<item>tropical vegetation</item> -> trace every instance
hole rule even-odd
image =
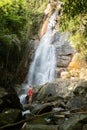
[[[63,14],[60,19],[60,31],[65,32],[63,31],[68,31],[70,35],[70,38],[69,39],[72,43],[76,49],[76,50],[80,52],[87,57],[87,4],[86,0],[62,0],[64,2],[63,13]]]
[[[21,60],[23,55],[24,49],[28,40],[33,39],[34,36],[38,33],[41,21],[42,21],[44,14],[44,10],[49,1],[54,2],[52,1],[56,1],[57,3],[58,0],[12,0],[1,0],[0,3],[0,81],[1,79],[0,84],[3,85],[3,84],[6,85],[9,80],[12,80],[15,75],[18,66]],[[77,51],[81,52],[82,55],[84,55],[86,60],[87,60],[87,4],[86,0],[60,0],[64,3],[62,9],[62,14],[59,20],[58,20],[60,27],[60,32],[69,32],[70,35],[69,40],[76,49]]]

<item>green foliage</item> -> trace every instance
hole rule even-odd
[[[70,39],[69,39],[73,44],[76,49],[81,52],[84,51],[82,52],[86,52],[87,50],[87,4],[86,0],[62,0],[64,2],[63,13],[62,17],[60,19],[60,24],[61,26],[60,31],[69,31],[70,33]]]
[[[6,84],[7,80],[10,74],[10,79],[13,78],[14,74],[15,74],[16,70],[21,58],[21,47],[22,45],[20,41],[24,40],[26,36],[26,34],[24,35],[27,22],[28,13],[26,4],[26,0],[1,0],[0,3],[0,84]]]
[[[27,20],[27,13],[26,0],[4,0],[0,1],[0,29],[1,27],[0,33],[1,31],[6,34],[7,33],[12,34],[12,33],[17,35],[20,36],[21,36],[20,34],[20,30],[21,32],[24,28],[24,26]]]
[[[16,36],[17,35],[0,35],[0,85],[4,85],[3,86],[7,84],[7,82],[11,81],[11,79],[12,81],[15,74],[17,67],[21,58],[20,55],[21,54],[19,42]]]
[[[29,17],[28,27],[29,29],[28,33],[28,37],[33,38],[33,36],[37,34],[39,30],[40,26],[40,24],[42,20],[44,14],[44,10],[47,4],[48,0],[42,1],[44,0],[39,0],[35,1],[37,0],[34,0],[30,1],[32,0],[27,0],[29,9],[28,11]]]
[[[2,71],[5,70],[9,72],[15,72],[17,68],[16,68],[19,62],[20,57],[21,45],[20,43],[19,45],[19,39],[23,39],[22,40],[27,36],[25,34],[23,38],[23,33],[21,32],[25,32],[25,28],[27,23],[27,19],[28,15],[26,0],[1,0],[0,3],[0,68]]]
[[[26,43],[26,37],[32,38],[33,36],[37,34],[41,20],[43,16],[43,12],[45,8],[48,1],[48,0],[11,0],[1,0],[0,3],[0,84],[6,84],[7,80],[9,79],[9,75],[11,75],[11,78],[15,76],[16,71],[21,59],[22,59],[23,51],[24,48]]]
[[[3,69],[8,69],[8,71],[10,71],[11,72],[12,70],[14,73],[19,59],[20,48],[19,44],[20,44],[17,40],[16,35],[3,35],[5,36],[0,36],[0,68]],[[14,68],[13,70],[11,69]]]

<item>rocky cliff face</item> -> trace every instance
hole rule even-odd
[[[68,33],[64,33],[62,34],[58,32],[56,32],[54,36],[54,43],[56,50],[56,61],[57,65],[56,70],[58,79],[60,77],[60,73],[63,71],[66,71],[68,66],[71,61],[73,56],[74,56],[75,52],[75,50],[67,40],[67,37]]]
[[[62,33],[62,35],[59,31],[59,25],[57,21],[55,28],[52,30],[54,31],[53,38],[53,43],[56,49],[56,77],[58,78],[62,77],[61,78],[77,77],[81,78],[83,77],[82,75],[84,75],[84,76],[85,78],[87,74],[83,74],[83,72],[84,70],[81,71],[82,73],[80,74],[79,75],[77,74],[81,72],[79,71],[78,70],[78,66],[79,66],[81,62],[79,60],[79,65],[76,60],[72,59],[76,53],[76,51],[67,40],[68,38],[68,33]],[[34,36],[34,39],[29,41],[26,47],[25,53],[23,58],[22,61],[21,61],[17,71],[17,77],[18,81],[23,82],[26,78],[27,72],[28,74],[28,69],[35,53],[35,51],[37,47],[41,37],[43,36],[47,29],[48,21],[49,23],[49,18],[54,10],[56,10],[59,6],[60,5],[56,2],[49,3],[44,13],[44,14],[43,22],[40,27],[40,31],[38,32],[37,36]],[[61,16],[60,14],[59,18]],[[73,61],[73,63],[70,62]],[[72,69],[74,68],[74,70]],[[81,70],[81,67],[80,68]],[[72,71],[73,70],[73,73]]]
[[[67,68],[72,59],[72,58],[75,53],[75,51],[72,47],[69,42],[65,41],[64,37],[65,37],[66,34],[59,34],[57,31],[54,36],[53,43],[56,49],[56,75],[59,79],[60,75],[60,72],[63,71],[67,70]],[[23,58],[20,64],[18,69],[17,76],[20,81],[20,78],[22,82],[24,81],[26,76],[28,72],[28,69],[30,64],[33,59],[35,51],[38,45],[39,40],[35,40],[34,42],[34,40],[30,42],[32,43],[27,45],[27,49],[26,50]]]

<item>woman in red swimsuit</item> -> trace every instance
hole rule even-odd
[[[29,99],[29,103],[31,106],[32,101],[33,91],[32,85],[31,87],[30,85],[28,93]]]

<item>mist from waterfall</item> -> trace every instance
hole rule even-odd
[[[35,53],[35,55],[34,60],[33,60],[29,69],[28,76],[27,75],[28,85],[36,86],[39,85],[42,85],[48,82],[52,82],[50,81],[54,80],[55,76],[56,61],[55,48],[53,44],[52,45],[53,39],[53,29],[55,25],[56,22],[55,21],[57,17],[58,13],[58,11],[55,11],[51,17],[49,21],[48,27],[46,32],[44,36],[41,39],[39,43],[39,45]]]
[[[22,89],[21,89],[23,93],[19,94],[20,101],[22,104],[26,103],[26,98],[29,87],[31,84],[34,88],[36,86],[45,84],[45,83],[53,81],[55,77],[56,63],[56,57],[55,52],[56,54],[55,50],[56,51],[54,44],[53,46],[54,39],[54,35],[53,30],[55,26],[57,17],[60,15],[59,9],[60,9],[62,4],[61,1],[58,5],[58,10],[55,11],[51,16],[49,20],[48,26],[46,32],[42,38],[41,39],[36,50],[34,59],[33,60],[31,64],[28,72],[27,79],[28,82],[23,84]]]

